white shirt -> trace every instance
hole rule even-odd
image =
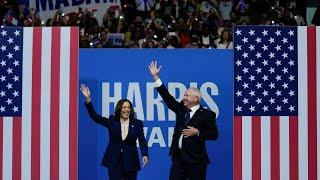
[[[128,134],[129,126],[129,120],[120,120],[121,126],[121,135],[123,142],[125,140]]]

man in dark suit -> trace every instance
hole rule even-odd
[[[213,112],[204,108],[200,105],[201,95],[199,90],[191,87],[184,93],[183,101],[179,102],[172,96],[169,93],[166,87],[162,83],[159,77],[159,73],[162,66],[158,67],[156,61],[152,61],[149,66],[150,72],[154,79],[156,88],[159,93],[170,110],[176,113],[176,123],[172,140],[171,148],[169,154],[172,158],[172,162],[169,179],[172,180],[205,180],[206,176],[207,164],[210,163],[207,153],[205,144],[205,140],[216,140],[218,136],[218,130],[216,124],[216,114]]]
[[[148,151],[147,142],[144,136],[143,127],[143,122],[134,118],[134,112],[132,104],[129,100],[125,99],[119,100],[116,106],[115,111],[115,115],[110,115],[110,118],[103,117],[96,113],[91,102],[90,93],[89,88],[85,85],[81,85],[80,89],[86,100],[85,105],[91,118],[97,123],[107,128],[109,132],[109,142],[103,158],[102,165],[108,168],[109,176],[110,180],[137,180],[137,171],[141,170],[140,166],[139,155],[137,149],[137,145],[136,143],[138,139],[141,150],[143,167],[148,163]]]

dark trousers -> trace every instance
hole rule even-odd
[[[207,164],[192,164],[185,162],[181,156],[181,153],[177,152],[179,153],[176,153],[172,160],[172,164],[170,169],[170,173],[169,180],[206,180],[206,176]]]
[[[119,161],[120,162],[118,167],[109,167],[108,170],[109,176],[109,180],[136,180],[137,178],[137,171],[126,171],[123,167],[123,160],[122,155]]]

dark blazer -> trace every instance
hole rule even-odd
[[[122,151],[123,166],[124,170],[129,171],[137,171],[141,169],[139,157],[136,143],[138,138],[142,156],[148,156],[148,151],[147,142],[144,136],[143,129],[143,122],[139,120],[135,119],[130,119],[129,125],[129,129],[128,134],[125,140],[123,142],[121,135],[121,126],[120,121],[115,119],[113,115],[108,118],[103,117],[97,114],[94,109],[92,103],[86,103],[85,105],[91,118],[97,123],[102,125],[108,128],[109,132],[109,142],[102,161],[102,165],[106,167],[115,167],[115,168],[119,167],[120,158]]]
[[[216,140],[218,137],[218,129],[216,125],[216,114],[213,112],[204,108],[200,104],[200,107],[195,113],[187,124],[185,124],[185,115],[187,112],[187,108],[183,104],[183,102],[176,101],[174,97],[170,95],[166,87],[162,84],[157,90],[167,105],[169,109],[176,113],[176,123],[173,136],[169,155],[175,157],[175,154],[179,151],[178,142],[179,144],[179,139],[182,133],[182,129],[186,128],[186,126],[192,126],[198,129],[200,132],[199,136],[193,136],[186,138],[182,138],[182,147],[181,154],[184,161],[191,164],[198,163],[210,163],[207,153],[205,144],[205,140]]]

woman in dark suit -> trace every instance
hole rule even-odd
[[[144,136],[143,129],[143,122],[134,118],[134,112],[132,104],[129,100],[125,99],[120,100],[117,104],[115,110],[115,115],[111,115],[108,119],[96,113],[91,102],[90,94],[90,90],[86,85],[82,84],[80,89],[82,93],[86,100],[85,105],[91,118],[97,123],[102,125],[108,129],[109,133],[109,143],[106,150],[103,158],[102,165],[108,168],[109,176],[110,180],[137,180],[137,171],[141,170],[138,152],[136,143],[138,138],[142,156],[142,163],[144,167],[148,162],[148,151],[147,142]]]

